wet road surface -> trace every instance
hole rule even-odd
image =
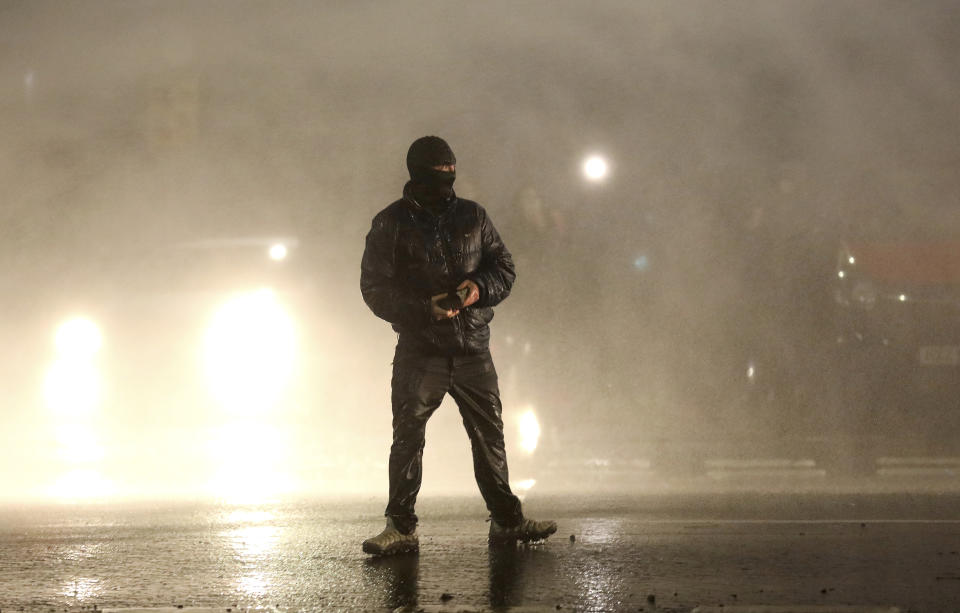
[[[0,611],[142,607],[275,608],[281,610],[482,610],[687,611],[695,609],[736,611],[763,605],[814,607],[817,612],[843,606],[891,608],[907,611],[960,611],[960,496],[953,494],[875,495],[691,494],[583,499],[529,497],[524,506],[529,516],[556,518],[561,530],[544,545],[491,550],[486,543],[485,511],[478,497],[425,499],[421,504],[421,553],[391,558],[370,558],[360,551],[360,541],[383,528],[379,498],[238,506],[187,504],[108,506],[5,507],[0,512]]]

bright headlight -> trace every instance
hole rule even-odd
[[[82,415],[91,413],[99,404],[100,398],[100,375],[95,365],[86,361],[74,361],[61,359],[56,361],[49,367],[44,383],[44,394],[47,406],[57,413],[68,415]]]
[[[102,335],[98,326],[89,319],[77,317],[66,321],[57,328],[54,339],[57,356],[48,369],[44,384],[44,396],[48,407],[56,412],[68,415],[85,414],[96,408],[100,401],[100,377],[95,358],[102,346]]]
[[[519,416],[518,426],[520,437],[520,446],[527,454],[532,454],[536,449],[541,432],[540,426],[533,409],[528,409]]]
[[[264,289],[240,295],[229,301],[216,312],[206,334],[205,345],[205,367],[212,393],[222,406],[231,412],[247,414],[267,410],[276,405],[292,377],[296,355],[296,340],[295,327],[291,317],[279,303],[272,291]]]
[[[88,359],[98,352],[102,345],[102,335],[97,325],[89,319],[78,317],[69,320],[60,325],[55,336],[55,345],[59,356],[68,359]]]

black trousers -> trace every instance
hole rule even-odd
[[[389,462],[389,499],[385,515],[392,518],[399,531],[408,533],[414,529],[418,521],[414,508],[421,484],[426,423],[448,392],[458,406],[471,443],[475,477],[491,517],[502,525],[513,526],[522,520],[521,504],[509,487],[497,373],[489,352],[475,355],[447,357],[427,355],[398,346],[393,366],[392,385],[393,439]]]

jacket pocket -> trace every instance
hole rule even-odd
[[[482,328],[488,324],[492,320],[494,313],[492,308],[485,307],[479,308],[467,308],[464,312],[464,321],[467,329],[474,330]]]

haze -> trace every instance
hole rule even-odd
[[[437,133],[449,141],[458,158],[457,194],[484,204],[517,261],[518,282],[492,324],[512,473],[521,490],[593,485],[637,491],[664,486],[674,471],[724,468],[746,460],[825,478],[823,449],[860,449],[835,368],[832,289],[839,244],[865,235],[928,240],[958,239],[960,20],[956,2],[830,2],[414,2],[169,2],[0,2],[0,185],[2,385],[0,428],[0,497],[6,500],[178,496],[256,497],[300,493],[385,492],[390,434],[389,383],[394,334],[362,304],[358,283],[360,258],[372,215],[401,195],[406,148],[418,136]],[[264,332],[265,355],[291,335],[298,356],[290,364],[268,359],[287,389],[276,406],[223,383],[252,408],[185,383],[177,369],[203,370],[205,326],[224,286],[247,274],[243,258],[277,244],[291,249],[278,295],[290,288],[294,319]],[[57,326],[75,316],[99,326],[98,400],[87,408],[52,407],[47,382]],[[469,442],[448,399],[428,428],[424,493],[473,491]],[[872,457],[951,457],[951,450],[919,430],[871,448]],[[880,434],[904,434],[896,414]],[[948,406],[934,402],[923,409],[938,417]],[[936,346],[960,346],[953,336]]]

